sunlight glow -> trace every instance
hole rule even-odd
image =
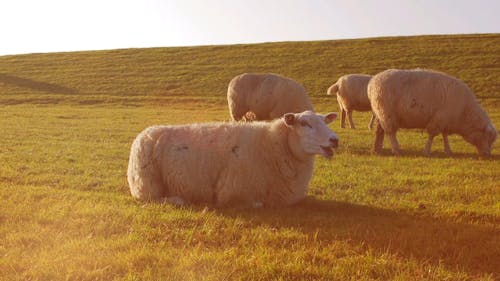
[[[246,1],[212,0],[125,0],[121,1],[115,0],[102,1],[98,0],[79,1],[49,0],[45,1],[27,0],[2,1],[0,5],[0,18],[1,34],[0,55],[26,53],[105,49],[140,47],[201,45],[249,43],[276,41],[297,41],[426,34],[483,33],[496,33],[500,31],[500,17],[496,16],[500,8],[500,2],[493,0],[463,1],[443,0],[400,1],[392,0],[370,1],[355,0],[345,1],[306,0]]]

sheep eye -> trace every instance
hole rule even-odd
[[[306,127],[312,128],[312,126],[308,123],[306,121],[302,121],[300,122],[301,126]]]

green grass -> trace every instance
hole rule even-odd
[[[424,157],[422,152],[427,136],[419,131],[402,131],[398,134],[404,156],[392,157],[387,146],[383,156],[370,154],[374,133],[366,129],[370,116],[366,113],[354,113],[357,130],[341,129],[338,121],[330,126],[340,136],[341,146],[332,160],[317,158],[308,198],[296,206],[278,209],[218,209],[202,206],[178,208],[167,205],[140,203],[130,197],[126,180],[126,170],[130,145],[136,134],[149,125],[228,120],[225,92],[229,79],[244,71],[273,72],[292,77],[306,86],[318,112],[337,111],[337,103],[323,93],[342,74],[358,72],[373,73],[391,67],[424,67],[445,71],[466,81],[476,93],[495,124],[500,126],[500,34],[483,35],[399,37],[333,41],[177,48],[163,48],[7,56],[0,58],[0,280],[500,280],[500,141],[495,143],[491,160],[477,158],[475,149],[457,135],[449,139],[455,156],[445,157],[440,139],[436,139],[432,156]]]

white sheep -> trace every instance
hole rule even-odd
[[[336,95],[340,110],[341,110],[341,128],[345,128],[345,118],[347,113],[348,120],[352,130],[356,127],[352,119],[352,111],[371,111],[371,106],[367,94],[367,86],[372,76],[363,74],[348,74],[340,77],[337,82],[328,88],[327,95]],[[368,127],[372,129],[374,118],[373,113]]]
[[[478,103],[474,94],[464,82],[443,73],[429,70],[401,70],[389,69],[374,76],[368,84],[368,95],[372,109],[378,121],[376,135],[373,150],[378,152],[382,149],[384,133],[388,135],[394,154],[400,154],[399,144],[396,137],[396,133],[399,128],[425,128],[429,135],[424,151],[429,156],[434,136],[443,134],[444,149],[447,154],[451,153],[447,136],[451,134],[459,134],[468,142],[474,145],[482,156],[490,155],[493,143],[497,136],[497,131],[485,112]]]
[[[233,121],[253,119],[258,120],[271,120],[283,116],[283,114],[292,112],[296,113],[308,110],[314,111],[311,103],[304,87],[295,81],[289,78],[274,74],[262,74],[246,73],[237,76],[232,79],[228,85],[227,98],[230,115]]]
[[[217,206],[236,204],[247,206],[276,206],[294,204],[305,197],[313,171],[314,155],[319,154],[329,158],[333,156],[333,150],[338,144],[338,136],[326,126],[338,116],[335,112],[322,115],[309,111],[299,113],[287,113],[281,118],[268,122],[227,122],[149,127],[138,135],[132,145],[128,169],[128,181],[132,197],[143,200],[167,200],[168,202],[213,204]]]

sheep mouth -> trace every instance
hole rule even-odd
[[[332,147],[328,146],[320,146],[322,151],[322,155],[327,158],[332,158],[334,154]]]

